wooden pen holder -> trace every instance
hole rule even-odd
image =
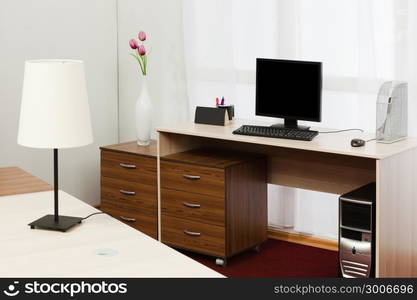
[[[231,118],[232,117],[229,117],[228,109],[224,107],[207,107],[197,106],[196,109],[195,114],[195,118],[194,122],[197,123],[203,124],[223,126],[230,122]]]

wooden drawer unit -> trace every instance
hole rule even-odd
[[[118,220],[146,234],[156,239],[157,237],[157,216],[154,214],[141,213],[136,211],[130,211],[123,209],[119,209],[112,207],[114,206],[104,204],[104,206],[102,210]]]
[[[142,157],[137,155],[126,153],[120,153],[102,150],[101,161],[101,170],[102,176],[119,179],[123,179],[127,181],[137,182],[145,184],[156,185],[157,179],[156,158],[148,157]]]
[[[140,184],[135,182],[131,182],[124,180],[117,180],[119,179],[105,177],[103,176],[101,180],[102,187],[101,190],[101,194],[102,202],[109,202],[134,208],[137,207],[154,213],[157,209],[157,186],[153,185]]]
[[[161,191],[161,198],[165,200],[161,204],[161,210],[162,214],[169,215],[185,219],[217,225],[221,226],[225,226],[225,205],[224,198],[221,198],[199,194],[173,190],[162,188]]]
[[[266,158],[262,156],[209,149],[198,149],[167,155],[161,158],[161,241],[172,246],[218,257],[224,262],[226,258],[250,248],[255,247],[267,239],[267,181]]]
[[[162,232],[163,242],[172,246],[194,251],[214,256],[224,257],[225,249],[225,227],[211,225],[200,222],[196,222],[185,219],[162,215],[162,222],[164,225],[162,228]]]
[[[161,187],[169,189],[185,191],[202,194],[211,195],[224,198],[224,169],[211,168],[203,166],[188,164],[167,161],[163,161],[161,164]]]
[[[154,238],[157,238],[157,175],[156,142],[152,141],[151,145],[146,147],[138,147],[135,142],[125,143],[103,147],[101,149],[101,210],[108,213],[114,217]]]

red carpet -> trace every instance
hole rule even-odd
[[[215,258],[188,252],[182,252],[192,258],[224,275],[228,277],[260,277],[264,278],[281,277],[337,277],[338,273],[338,252],[321,249],[282,241],[270,239],[261,246],[261,250],[258,254],[254,251],[248,251],[230,258],[227,262],[227,266],[223,267],[215,265]]]

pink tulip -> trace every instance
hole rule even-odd
[[[144,31],[140,31],[138,35],[139,40],[141,41],[145,41],[146,39],[146,33]]]
[[[135,39],[131,39],[129,42],[129,44],[132,49],[136,49],[138,48],[138,44],[136,40]]]
[[[146,53],[145,47],[143,45],[139,45],[137,49],[138,49],[138,52],[140,56],[144,56]]]

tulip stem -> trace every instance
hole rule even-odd
[[[141,57],[143,58],[142,59],[144,67],[144,74],[142,75],[146,75],[147,73],[147,56],[145,55]]]
[[[142,59],[144,56],[140,57],[135,53],[136,54],[131,53],[132,56],[137,60],[139,64],[141,69],[142,75],[146,75],[146,62],[145,63]],[[146,60],[146,59],[145,57],[145,62]]]

